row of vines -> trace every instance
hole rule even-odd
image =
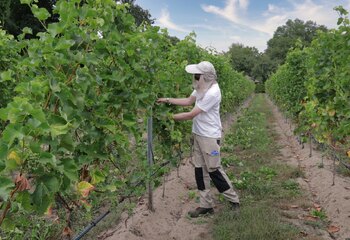
[[[204,60],[212,61],[217,70],[220,84],[223,91],[222,112],[227,113],[246,99],[254,90],[254,84],[232,69],[227,59],[211,50],[202,49],[196,46],[194,33],[173,46],[166,31],[153,26],[143,25],[137,27],[132,16],[127,13],[127,7],[112,0],[60,0],[56,2],[54,13],[59,15],[59,22],[46,25],[45,20],[51,15],[44,9],[38,8],[32,0],[21,0],[22,4],[27,4],[46,30],[37,34],[36,38],[26,38],[33,32],[26,27],[17,40],[0,29],[0,220],[0,239],[57,239],[80,229],[72,222],[90,212],[90,221],[98,207],[116,205],[124,199],[142,193],[145,184],[137,184],[142,180],[146,180],[154,169],[147,168],[145,135],[148,117],[153,116],[154,125],[155,159],[156,166],[174,158],[188,140],[189,123],[176,123],[170,118],[173,112],[187,110],[167,105],[155,104],[157,97],[187,97],[191,92],[191,77],[183,71],[186,65]],[[100,196],[113,196],[108,198]]]
[[[340,6],[335,8],[341,17],[338,20],[338,28],[330,30],[327,32],[320,32],[318,36],[312,43],[310,47],[304,49],[299,43],[294,50],[290,51],[287,57],[286,63],[280,67],[276,73],[272,75],[266,83],[266,90],[283,111],[287,112],[287,114],[297,122],[298,127],[297,131],[305,136],[313,136],[316,141],[341,154],[343,160],[350,156],[350,44],[350,22],[348,16],[348,12]]]

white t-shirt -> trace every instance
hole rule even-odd
[[[220,117],[220,112],[221,92],[218,84],[215,82],[205,94],[202,99],[198,99],[196,89],[190,94],[196,97],[196,101],[195,105],[203,111],[199,114],[193,119],[192,132],[198,135],[211,138],[221,138],[221,134],[222,128]]]

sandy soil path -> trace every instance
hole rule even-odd
[[[333,175],[333,160],[325,157],[323,160],[324,168],[318,168],[322,160],[322,153],[313,148],[311,157],[309,156],[310,150],[309,144],[305,144],[304,148],[298,143],[297,139],[293,134],[294,126],[288,121],[286,121],[282,114],[272,102],[268,100],[268,102],[272,109],[275,120],[275,129],[279,136],[279,144],[281,147],[282,156],[281,161],[297,166],[300,166],[303,170],[306,176],[298,183],[309,193],[311,202],[319,205],[325,210],[326,214],[332,225],[341,229],[337,232],[331,235],[331,238],[342,240],[350,239],[350,178],[341,176],[337,174]],[[333,176],[335,184],[333,186]]]

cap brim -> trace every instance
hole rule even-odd
[[[185,68],[186,72],[190,73],[191,74],[203,74],[203,73],[197,66],[197,64],[190,64],[192,65],[187,65]]]

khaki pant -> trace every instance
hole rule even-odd
[[[194,134],[193,133],[194,137],[194,159],[193,163],[195,167],[195,176],[197,185],[200,195],[200,207],[205,208],[210,208],[214,206],[214,204],[210,192],[210,181],[211,179],[219,192],[223,194],[228,201],[238,203],[239,199],[237,194],[234,190],[232,186],[231,182],[222,168],[221,163],[219,139],[204,137]]]

